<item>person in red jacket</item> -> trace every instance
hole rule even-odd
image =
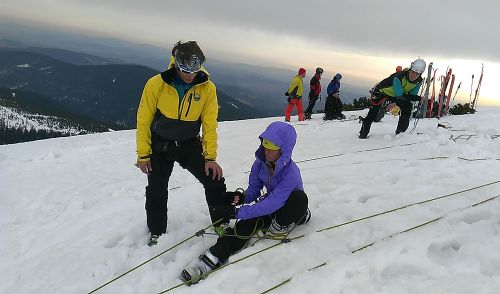
[[[323,70],[322,68],[316,68],[316,73],[313,78],[311,78],[310,82],[309,103],[304,115],[305,115],[305,119],[311,119],[312,112],[316,102],[320,97],[321,90],[321,86],[320,81]]]

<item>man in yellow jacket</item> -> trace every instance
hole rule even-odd
[[[297,75],[293,78],[290,85],[288,90],[285,94],[288,98],[288,104],[285,110],[285,121],[289,122],[290,120],[291,113],[295,105],[297,106],[297,110],[299,119],[300,122],[304,120],[303,108],[302,104],[303,86],[303,79],[306,75],[306,71],[304,68],[300,68]]]
[[[154,76],[147,81],[142,95],[137,114],[137,131],[136,140],[138,157],[136,165],[148,178],[148,184],[146,188],[146,205],[147,224],[151,234],[148,246],[156,245],[159,236],[166,233],[167,221],[168,182],[175,162],[188,171],[200,181],[204,187],[207,203],[210,208],[214,205],[220,195],[226,191],[222,169],[216,162],[217,150],[217,127],[218,105],[215,85],[209,80],[209,75],[202,66],[205,60],[203,52],[195,41],[190,41],[185,43],[177,42],[173,48],[169,67],[166,71]],[[200,126],[203,133],[200,139]],[[212,222],[218,221],[212,217]]]

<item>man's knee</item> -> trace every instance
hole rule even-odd
[[[408,116],[408,118],[411,114],[411,111],[413,106],[412,102],[408,100],[404,100],[402,101],[398,100],[397,103],[396,103],[401,110],[401,116]]]
[[[145,195],[147,199],[154,200],[159,200],[164,198],[168,198],[168,189],[166,185],[156,184],[152,184],[150,183],[145,189]]]
[[[381,107],[377,105],[378,106],[373,106],[373,107],[369,109],[368,113],[364,120],[365,123],[370,124],[377,119],[378,114],[379,116],[379,112],[381,108]]]

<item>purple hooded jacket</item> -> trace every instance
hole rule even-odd
[[[270,214],[283,207],[291,193],[295,190],[304,190],[300,171],[298,167],[291,158],[293,149],[295,145],[297,136],[295,129],[289,124],[282,122],[273,122],[267,128],[259,137],[262,141],[263,137],[271,141],[281,149],[281,155],[277,161],[274,172],[266,163],[264,149],[261,144],[255,153],[256,159],[252,166],[249,178],[249,185],[245,193],[244,204],[250,204],[258,199],[260,200],[252,205],[244,205],[239,208],[237,213],[236,218],[244,220]],[[261,198],[261,191],[264,186],[268,192],[262,200]]]

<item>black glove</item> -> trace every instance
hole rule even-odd
[[[289,96],[290,95],[288,91],[286,91],[285,94],[285,96]]]
[[[291,97],[288,97],[287,100],[288,103],[292,102],[291,101]]]
[[[316,95],[316,93],[311,91],[309,94],[309,99],[312,100],[316,100],[318,99],[318,95]]]
[[[224,193],[222,197],[224,198],[224,203],[227,204],[234,206],[236,206],[240,205],[244,203],[244,200],[245,194],[238,190],[235,191],[228,191]],[[233,205],[233,204],[236,200],[236,204]]]
[[[406,94],[408,95],[405,95],[408,100],[413,101],[420,101],[421,99],[422,98],[418,95]]]
[[[408,101],[405,97],[406,96],[397,96],[392,99],[389,99],[390,102],[399,102],[397,101],[401,102]]]
[[[234,219],[237,213],[237,209],[235,206],[229,205],[215,205],[210,208],[212,217],[217,221],[221,219],[223,219],[223,221],[218,223],[228,223],[230,219]]]

